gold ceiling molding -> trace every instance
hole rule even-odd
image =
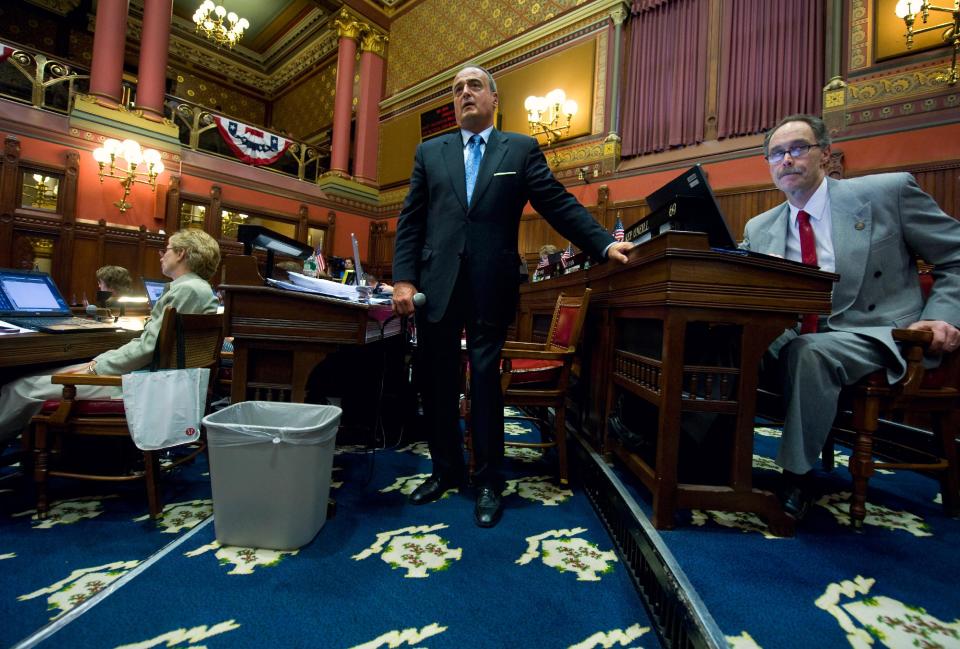
[[[312,39],[293,50],[287,59],[272,68],[268,68],[267,64],[256,59],[254,53],[239,45],[228,54],[213,50],[193,38],[193,25],[174,15],[174,26],[181,28],[170,31],[169,54],[236,83],[256,89],[268,97],[272,97],[303,72],[324,59],[338,47],[337,35],[330,29],[318,30]],[[302,23],[302,28],[272,47],[263,57],[265,62],[276,57],[276,53],[298,36],[326,18],[318,9],[310,14],[310,18]],[[135,10],[128,16],[128,40],[140,43],[142,32],[142,0],[135,0],[131,4],[131,9],[139,9],[139,15]]]
[[[81,0],[26,0],[31,4],[35,5],[61,16],[65,16],[76,8],[81,4]]]
[[[939,61],[922,69],[907,71],[883,77],[859,81],[848,81],[847,90],[847,108],[852,109],[880,103],[895,102],[910,99],[945,90],[945,85],[936,78],[942,74],[943,62]]]
[[[598,22],[611,20],[610,9],[621,4],[623,0],[596,0],[584,4],[559,17],[546,22],[475,57],[476,62],[489,68],[502,62],[509,61],[546,43],[554,42],[563,36]],[[440,72],[424,80],[381,101],[380,107],[382,112],[401,113],[416,107],[418,100],[447,88],[452,77],[460,67],[458,65]]]

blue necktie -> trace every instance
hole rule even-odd
[[[467,145],[468,150],[465,168],[466,192],[467,204],[470,205],[471,200],[477,177],[481,158],[481,145],[483,141],[482,136],[475,134],[470,137]]]

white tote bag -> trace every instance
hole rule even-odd
[[[196,441],[200,435],[200,425],[204,412],[210,373],[210,368],[189,368],[152,371],[140,371],[122,375],[122,382],[124,407],[131,437],[140,450],[155,450],[171,447]]]

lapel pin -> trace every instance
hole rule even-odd
[[[857,221],[855,225],[855,229],[859,231],[862,231],[865,227],[865,223],[862,221]]]

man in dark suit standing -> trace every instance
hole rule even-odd
[[[460,333],[465,326],[471,376],[472,445],[476,463],[474,478],[477,489],[475,520],[480,527],[492,527],[500,518],[501,466],[504,452],[502,396],[499,385],[500,352],[518,303],[518,234],[520,217],[527,201],[560,233],[597,259],[607,257],[625,263],[630,243],[615,241],[552,175],[536,140],[527,136],[497,131],[493,126],[498,97],[493,76],[481,67],[464,67],[453,80],[454,109],[459,131],[421,143],[417,148],[409,190],[398,221],[393,270],[395,312],[402,315],[414,312],[413,296],[420,290],[428,299],[419,312],[418,328],[424,411],[433,466],[433,474],[408,497],[412,504],[424,504],[439,499],[447,489],[462,485],[465,471],[459,428]]]

